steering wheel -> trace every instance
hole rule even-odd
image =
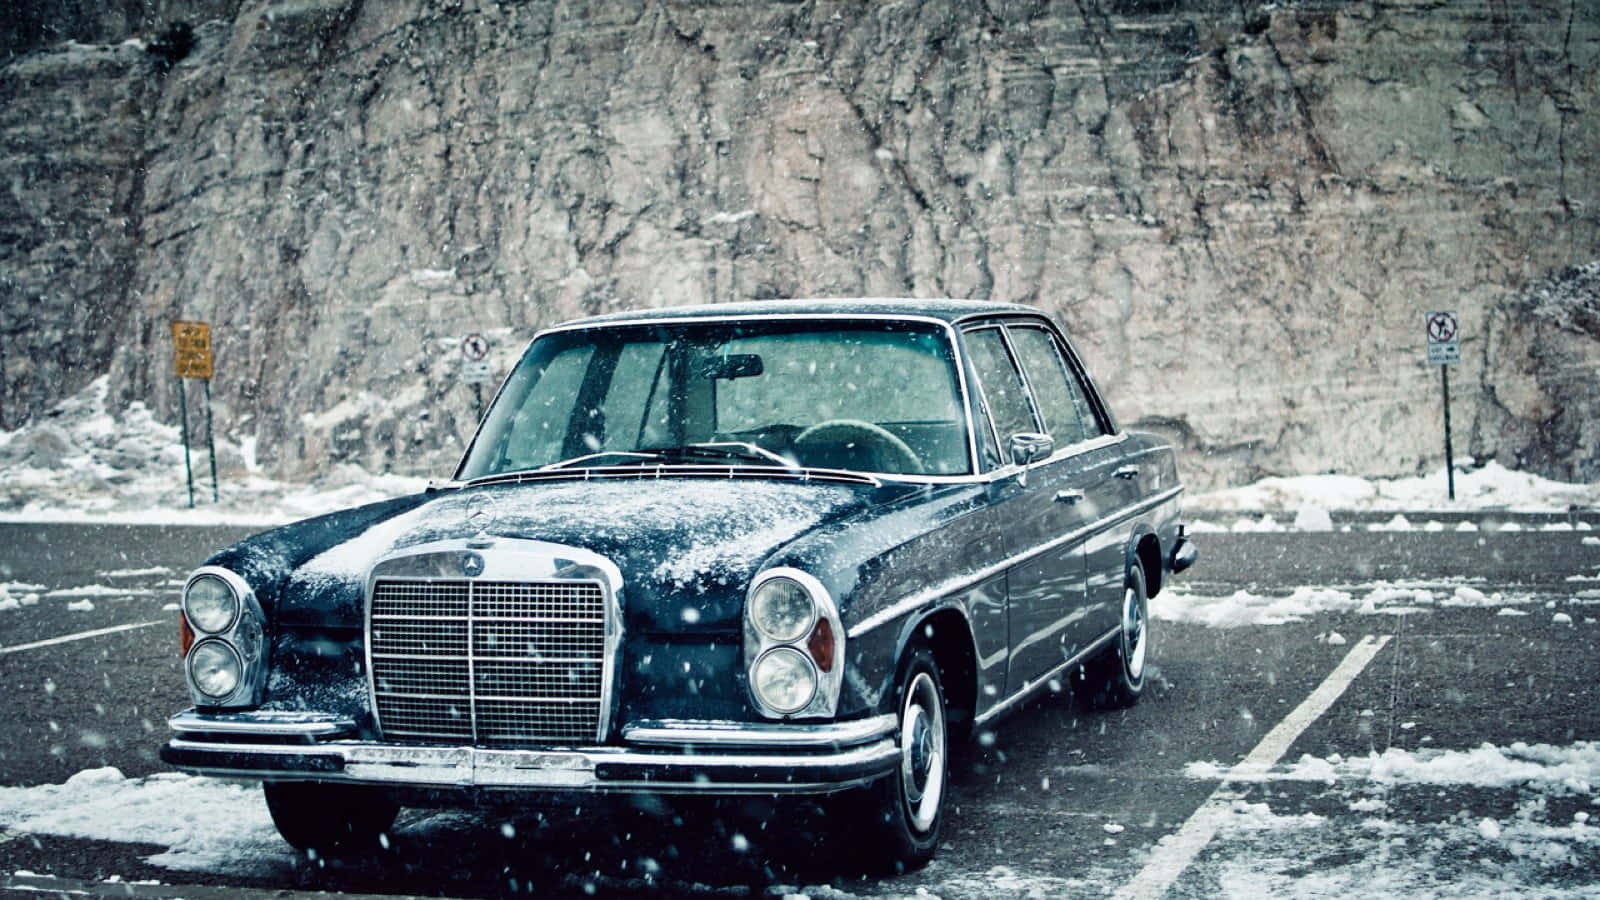
[[[847,445],[853,444],[856,453],[865,452],[872,464],[865,467],[875,471],[906,473],[917,473],[923,471],[923,464],[918,455],[901,439],[881,426],[867,421],[851,419],[831,419],[809,426],[796,435],[793,444],[794,453],[805,461],[807,444],[823,451],[823,457],[848,454]],[[840,453],[827,452],[832,448],[840,448]],[[850,465],[828,467],[857,468]]]

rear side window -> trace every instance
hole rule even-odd
[[[1026,389],[1006,347],[1001,331],[997,328],[987,328],[967,333],[966,340],[973,366],[1000,440],[1003,444],[1014,434],[1022,432],[1034,432],[1038,430],[1028,401]]]
[[[1059,447],[1100,436],[1105,433],[1091,404],[1084,386],[1076,374],[1069,366],[1054,336],[1042,328],[1012,326],[1009,331],[1025,371],[1047,431]]]

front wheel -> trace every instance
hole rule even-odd
[[[270,815],[281,836],[294,847],[326,854],[367,852],[380,847],[380,837],[392,824],[398,813],[399,806],[386,795],[374,789],[356,785],[303,782],[265,782],[263,788]]]
[[[1074,687],[1079,698],[1095,706],[1114,708],[1128,707],[1137,702],[1144,687],[1150,636],[1146,580],[1142,566],[1132,565],[1127,573],[1121,611],[1119,634],[1110,646],[1095,659],[1085,665]]]
[[[899,764],[894,774],[873,784],[860,799],[867,803],[864,819],[870,825],[869,842],[873,867],[895,874],[919,869],[932,859],[937,849],[950,773],[949,732],[945,697],[934,657],[927,648],[918,648],[911,654],[899,684],[897,705]]]

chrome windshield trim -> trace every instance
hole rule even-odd
[[[580,468],[540,468],[478,477],[465,483],[468,487],[547,481],[621,479],[654,480],[676,477],[693,477],[727,479],[754,477],[804,482],[839,482],[882,486],[884,477],[844,470],[822,469],[787,469],[774,466],[685,464],[651,463]]]
[[[1185,490],[1179,485],[1086,524],[1063,535],[1011,556],[978,570],[929,587],[910,595],[847,628],[847,637],[853,639],[946,596],[957,593],[1002,573],[1013,567],[1059,547],[1082,539],[1090,533],[1160,506],[1178,497]]]
[[[622,738],[629,743],[663,746],[712,746],[781,748],[788,747],[821,748],[850,746],[886,738],[893,734],[896,722],[894,714],[887,714],[863,719],[817,724],[743,723],[702,720],[641,720],[623,727]]]
[[[972,399],[966,375],[965,357],[956,324],[939,316],[882,311],[869,313],[832,313],[762,312],[735,314],[711,313],[660,318],[645,317],[598,321],[580,321],[558,324],[538,331],[526,345],[484,410],[492,409],[516,368],[538,340],[548,335],[578,331],[629,327],[670,326],[674,324],[734,323],[752,321],[875,321],[906,322],[933,326],[944,333],[956,372],[967,438],[969,472],[954,476],[913,476],[894,473],[862,473],[862,477],[884,477],[934,483],[953,478],[975,479],[982,476],[973,416]],[[458,483],[462,468],[479,439],[476,427],[452,472],[452,481]],[[483,476],[470,482],[475,484],[496,476]]]
[[[181,734],[203,733],[263,736],[323,737],[353,733],[357,729],[354,718],[329,713],[292,711],[256,710],[225,713],[204,713],[191,709],[174,715],[167,720],[170,730]]]

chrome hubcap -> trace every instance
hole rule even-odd
[[[1125,590],[1125,597],[1122,626],[1123,658],[1128,677],[1136,682],[1142,677],[1146,653],[1146,615],[1144,598],[1130,584]]]
[[[946,729],[942,702],[932,678],[924,672],[917,675],[907,692],[901,716],[901,783],[912,827],[919,832],[925,832],[932,827],[939,810],[946,778]]]

